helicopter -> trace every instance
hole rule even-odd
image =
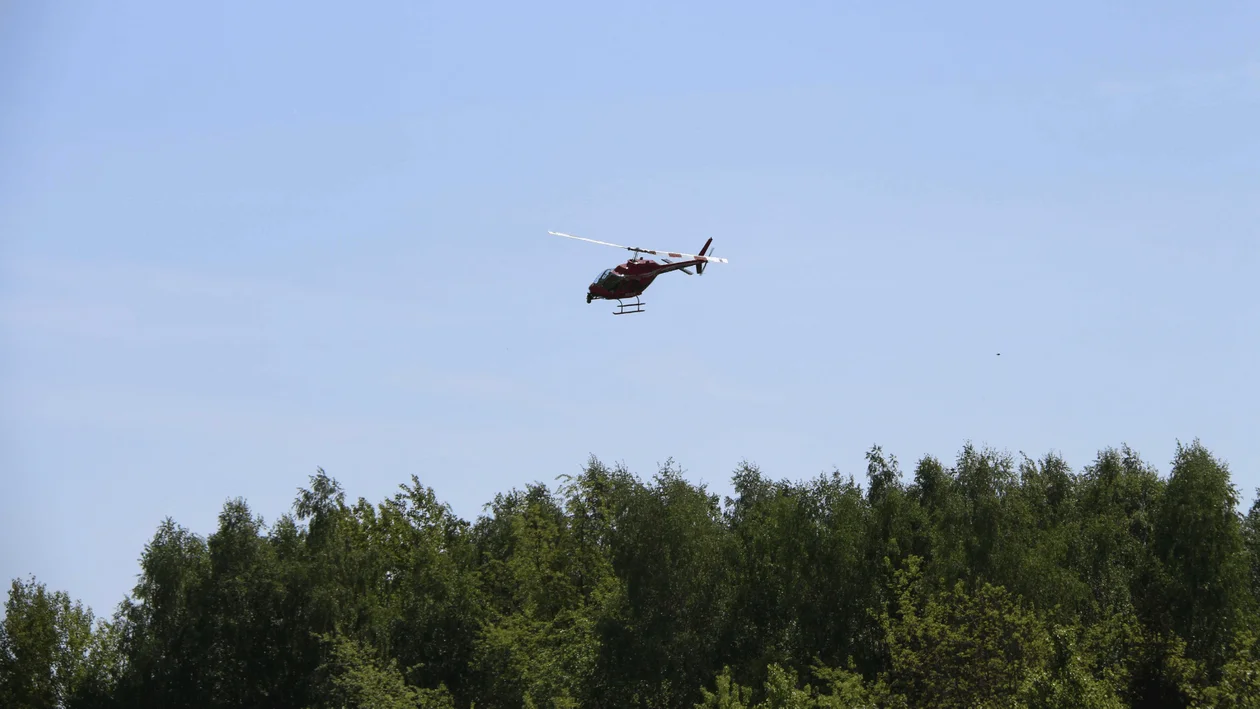
[[[588,304],[597,299],[618,301],[618,308],[613,315],[640,313],[645,311],[639,297],[659,275],[673,271],[681,271],[688,275],[702,275],[707,264],[711,262],[728,263],[727,259],[706,255],[713,239],[709,238],[697,255],[629,247],[553,231],[548,234],[629,250],[636,255],[624,263],[604,271],[589,285],[586,300]],[[640,254],[660,255],[662,263],[644,258]],[[672,261],[665,256],[687,260],[679,262]],[[624,303],[623,299],[633,298],[634,303]],[[689,269],[695,267],[694,273]]]

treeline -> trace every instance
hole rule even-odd
[[[0,707],[21,707],[711,707],[715,709],[811,707],[1260,707],[1260,505],[1241,516],[1227,467],[1197,442],[1179,446],[1167,478],[1127,448],[1106,450],[1079,472],[1053,454],[1036,461],[965,446],[951,467],[925,456],[905,479],[894,458],[873,447],[863,482],[837,473],[799,482],[775,481],[747,463],[734,472],[734,497],[723,500],[686,481],[670,462],[649,482],[595,460],[553,490],[540,484],[496,496],[475,523],[459,519],[414,477],[392,500],[351,502],[321,469],[298,494],[292,513],[267,526],[239,499],[224,505],[217,530],[203,538],[166,519],[142,552],[139,582],[110,618],[102,619],[32,579],[13,580],[0,637]]]

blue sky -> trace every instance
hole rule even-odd
[[[1200,439],[1228,462],[1248,505],[1260,483],[1260,375],[1260,54],[1254,40],[1260,9],[1252,2],[870,3],[445,3],[385,0],[372,3],[7,2],[0,12],[0,436],[0,576],[32,574],[107,613],[133,586],[139,553],[164,516],[208,534],[225,499],[243,495],[269,522],[285,511],[317,465],[342,481],[351,496],[380,501],[414,473],[468,519],[499,491],[577,471],[591,453],[649,476],[668,457],[721,494],[741,459],[796,480],[835,469],[863,476],[863,452],[878,442],[909,467],[925,453],[951,460],[966,440],[1036,457],[1057,450],[1079,469],[1101,448],[1128,442],[1165,474],[1177,440]],[[607,303],[584,303],[585,285],[627,253],[546,235],[549,229],[643,247],[695,252],[709,236],[729,264],[660,279],[645,296],[647,314],[614,319]]]

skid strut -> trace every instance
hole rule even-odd
[[[618,303],[618,310],[613,311],[613,315],[630,314],[645,312],[642,307],[646,303],[642,303],[636,296],[635,302],[629,304],[623,303],[619,298]]]

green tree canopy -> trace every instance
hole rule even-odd
[[[475,520],[462,520],[415,476],[382,502],[349,499],[338,481],[319,469],[297,493],[291,510],[268,523],[241,498],[225,501],[215,528],[203,536],[166,518],[140,553],[137,584],[108,618],[97,619],[64,591],[50,591],[33,578],[12,580],[0,630],[0,707],[240,707],[647,708],[707,707],[724,709],[978,707],[1021,709],[1260,706],[1260,501],[1242,515],[1227,465],[1197,442],[1179,446],[1166,477],[1127,447],[1105,449],[1077,471],[1054,453],[1034,459],[966,444],[950,464],[926,455],[906,467],[877,445],[868,450],[862,480],[837,472],[796,480],[776,479],[748,461],[733,470],[731,496],[721,499],[668,461],[649,480],[591,458],[579,474],[498,493]]]

